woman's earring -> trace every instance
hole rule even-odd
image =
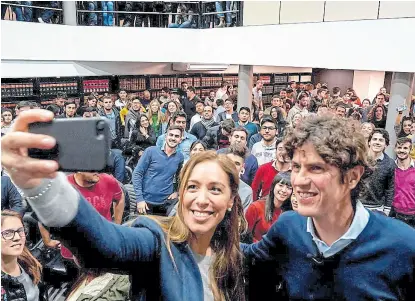
[[[228,208],[227,211],[230,212],[232,211],[232,208]]]

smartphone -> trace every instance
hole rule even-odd
[[[43,123],[33,123],[29,125],[29,133],[42,134],[54,137],[57,142],[56,146],[50,150],[34,149],[28,149],[29,156],[33,158],[58,161],[59,166],[59,170],[69,172],[84,171],[99,172],[105,170],[108,165],[111,142],[111,136],[110,127],[107,121],[102,118],[99,117],[95,118],[65,118],[55,119],[51,122]]]

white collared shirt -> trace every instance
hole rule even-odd
[[[323,241],[319,239],[315,233],[314,225],[311,217],[307,217],[307,230],[311,235],[319,250],[319,251],[323,256],[325,258],[332,256],[341,251],[357,238],[364,229],[368,223],[369,219],[369,212],[364,208],[363,204],[359,201],[357,201],[355,215],[351,225],[345,234],[344,234],[330,246],[329,246]]]

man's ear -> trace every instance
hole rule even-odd
[[[347,182],[348,185],[351,190],[355,188],[359,182],[365,171],[365,167],[359,165],[354,167],[348,171]]]

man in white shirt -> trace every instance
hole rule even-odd
[[[257,105],[259,109],[263,110],[263,106],[262,95],[263,82],[262,80],[258,80],[255,87],[252,90],[252,92],[254,96],[254,101],[256,105]]]
[[[204,108],[205,105],[203,100],[197,100],[195,104],[195,107],[196,113],[191,119],[190,123],[189,132],[191,131],[193,126],[198,122],[201,121]]]
[[[261,136],[263,137],[262,140],[254,144],[250,153],[255,156],[258,162],[258,167],[266,163],[270,162],[275,159],[276,150],[275,145],[276,136],[278,131],[276,125],[273,120],[269,117],[264,117],[261,122],[260,127],[261,127],[260,132]]]

